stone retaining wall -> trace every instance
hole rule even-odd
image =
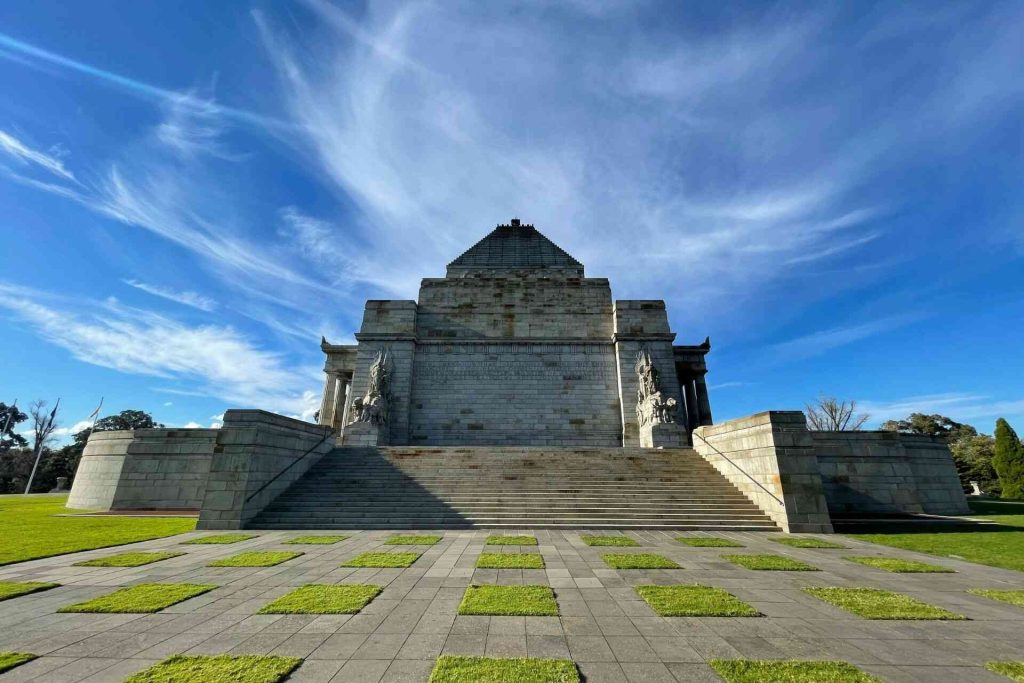
[[[810,432],[818,457],[821,475],[829,510],[835,513],[861,512],[872,513],[902,512],[952,515],[968,513],[969,509],[948,446],[939,438],[882,431],[866,432]]]
[[[724,476],[786,532],[808,532],[831,533],[833,529],[823,491],[819,467],[804,415],[798,411],[770,411],[713,425],[699,427],[693,433],[693,447]]]
[[[89,438],[76,474],[67,506],[76,509],[199,509],[202,504],[218,432],[213,429],[141,429],[121,431],[97,432]]]

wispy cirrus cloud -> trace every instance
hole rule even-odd
[[[851,325],[829,328],[771,345],[768,349],[770,355],[775,358],[789,360],[802,359],[826,353],[834,349],[844,346],[909,325],[924,318],[924,314],[902,314],[883,317]]]
[[[973,422],[979,431],[991,433],[995,418],[1003,417],[1012,421],[1020,421],[1024,416],[1024,399],[1014,400],[999,400],[983,394],[959,392],[944,393],[912,396],[886,401],[864,400],[858,402],[859,409],[871,415],[872,422],[879,423],[889,420],[902,419],[913,413],[934,414],[946,415],[957,421],[969,423]]]
[[[68,181],[76,181],[73,173],[67,169],[62,159],[52,153],[43,152],[32,148],[7,132],[0,130],[0,150],[9,156],[26,165],[33,165],[61,178]]]
[[[213,299],[192,291],[176,291],[169,288],[158,286],[135,280],[122,280],[125,284],[155,296],[207,312],[215,310],[218,303]]]
[[[128,307],[113,299],[103,301],[70,300],[28,288],[0,283],[0,306],[47,341],[64,349],[80,361],[126,373],[153,377],[169,382],[169,390],[219,398],[239,406],[256,406],[289,414],[311,416],[316,407],[316,393],[321,377],[319,368],[290,367],[283,355],[264,349],[231,327],[215,325],[187,325],[167,316],[143,309]]]

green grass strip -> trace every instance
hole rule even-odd
[[[45,582],[0,582],[0,601],[11,599],[25,595],[55,588],[61,584]]]
[[[867,674],[848,663],[839,661],[757,660],[713,660],[708,663],[727,683],[879,683],[878,679]]]
[[[586,545],[594,547],[637,547],[641,544],[629,537],[618,535],[605,536],[593,535],[585,535],[580,538]]]
[[[792,547],[799,548],[826,549],[848,549],[848,546],[833,542],[811,537],[770,537],[769,540],[778,543]]]
[[[241,534],[223,534],[219,535],[205,536],[181,542],[183,544],[232,544],[259,537],[257,535]]]
[[[433,545],[438,543],[442,538],[442,536],[436,535],[395,535],[390,537],[385,541],[385,545]]]
[[[535,616],[558,616],[558,609],[552,589],[548,586],[534,585],[519,586],[473,585],[467,588],[458,610],[459,615]]]
[[[379,553],[368,552],[359,555],[349,560],[340,566],[345,567],[372,568],[403,568],[410,567],[421,555],[421,553],[410,552],[404,553]]]
[[[12,652],[0,652],[0,674],[33,660],[37,658],[37,655],[28,653]]]
[[[643,585],[634,589],[646,603],[660,616],[688,616],[756,617],[761,616],[759,612],[723,589],[700,585],[685,585],[667,586]]]
[[[995,661],[986,663],[985,668],[990,671],[1016,681],[1018,683],[1024,683],[1024,662],[1016,661]]]
[[[182,683],[186,682],[207,683],[278,683],[286,679],[301,663],[302,659],[294,657],[259,655],[239,655],[193,656],[175,655],[125,679],[124,683]]]
[[[362,584],[322,585],[310,584],[301,587],[277,599],[258,611],[262,614],[356,614],[383,590],[382,586]]]
[[[802,589],[806,593],[844,610],[867,619],[880,620],[965,620],[963,616],[948,611],[942,608],[925,603],[906,595],[880,589],[866,588],[823,587],[811,587]]]
[[[844,559],[867,566],[894,573],[954,573],[955,570],[941,566],[917,561],[893,558],[869,556],[849,556]]]
[[[503,659],[479,657],[446,655],[438,658],[428,683],[580,683],[580,677],[574,662],[566,660],[527,658],[511,658]]]
[[[744,545],[730,539],[718,537],[677,537],[676,541],[691,547],[745,547]]]
[[[305,553],[283,551],[271,552],[263,551],[261,552],[244,552],[229,557],[209,563],[207,567],[268,567],[277,565],[301,556]]]
[[[653,554],[632,553],[630,554],[602,554],[601,558],[608,566],[614,569],[675,569],[682,568],[677,563],[661,555]]]
[[[475,567],[483,569],[545,569],[545,564],[541,555],[534,553],[483,553],[479,557]]]
[[[720,557],[739,566],[752,570],[779,571],[820,571],[817,567],[785,556],[770,554],[727,554]]]
[[[112,593],[88,601],[67,606],[59,609],[58,612],[91,613],[154,613],[173,605],[215,589],[217,585],[185,584],[154,584],[140,584],[120,589]]]
[[[304,536],[295,538],[284,542],[286,544],[303,544],[318,545],[322,544],[326,545],[333,544],[343,541],[351,537],[347,535],[315,535],[313,536]]]
[[[971,589],[966,592],[971,594],[1003,602],[1024,608],[1024,590],[1005,590],[983,589]]]
[[[503,545],[526,546],[537,546],[538,542],[537,537],[525,535],[512,536],[492,535],[486,539],[486,545]]]
[[[134,567],[141,566],[184,555],[186,553],[166,552],[128,552],[76,563],[72,566],[97,567]]]

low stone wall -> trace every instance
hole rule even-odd
[[[198,509],[202,505],[218,430],[208,429],[142,429],[122,431],[96,432],[88,441],[75,477],[67,506],[76,509]]]
[[[330,427],[317,425],[259,410],[230,410],[225,413],[224,424],[219,434],[217,448],[211,462],[209,476],[198,525],[199,529],[240,529],[330,450],[336,445]]]
[[[969,509],[948,446],[939,438],[883,431],[867,432],[810,432],[818,457],[822,480],[829,510],[835,513],[861,512],[872,513],[902,512],[952,515],[968,513]]]
[[[147,429],[93,433],[88,441],[72,487],[67,507],[79,509],[115,510],[120,509],[200,509],[199,529],[239,529],[335,445],[328,426],[317,425],[259,410],[230,410],[225,413],[222,429]]]
[[[796,411],[770,411],[739,419],[697,428],[693,433],[694,448],[724,476],[786,532],[809,532],[832,533],[832,526],[822,487],[821,477],[813,443],[803,413]]]

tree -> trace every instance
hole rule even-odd
[[[948,444],[965,492],[971,492],[973,489],[969,483],[973,481],[977,482],[980,489],[986,494],[998,496],[1001,491],[998,477],[992,462],[995,449],[995,440],[991,435],[981,434],[961,436]]]
[[[53,433],[57,426],[56,416],[59,404],[50,411],[46,411],[46,400],[36,400],[31,404],[29,413],[33,424],[33,453],[34,459],[32,469],[29,475],[25,493],[29,493],[32,487],[35,476],[46,445],[53,437]]]
[[[806,404],[806,416],[808,428],[815,431],[859,431],[870,418],[869,414],[857,412],[857,403],[853,400],[848,401],[822,395],[815,404]]]
[[[936,414],[928,415],[921,413],[913,413],[904,420],[890,420],[883,423],[879,429],[883,430],[940,437],[951,443],[963,437],[977,436],[978,432],[973,426],[956,422],[948,417]]]
[[[28,442],[23,436],[14,431],[17,425],[28,419],[28,416],[14,405],[8,406],[4,403],[0,401],[0,453],[5,453],[9,451],[13,448],[23,448],[27,446]]]
[[[1024,498],[1024,447],[1016,433],[1005,419],[1000,418],[996,421],[994,454],[992,462],[999,479],[1002,490],[1002,498],[1017,499]]]

